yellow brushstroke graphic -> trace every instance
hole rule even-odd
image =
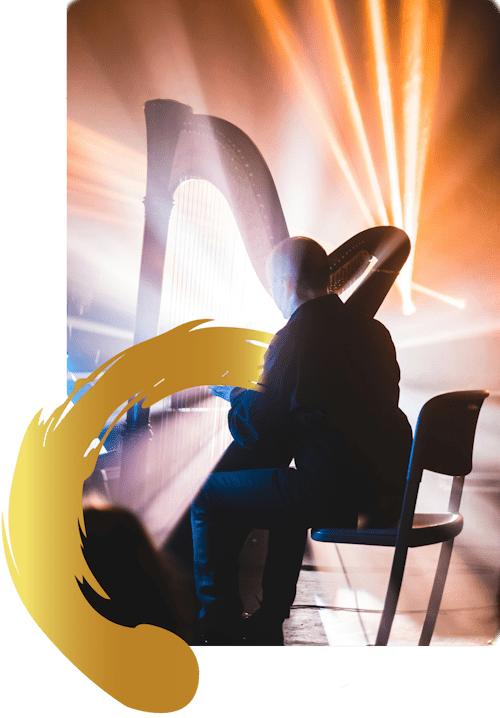
[[[100,433],[111,415],[132,397],[148,406],[173,393],[194,386],[223,383],[255,389],[265,349],[248,341],[268,343],[273,335],[253,330],[219,327],[197,327],[208,320],[196,320],[130,348],[113,358],[85,380],[76,383],[75,392],[88,382],[91,388],[68,410],[70,398],[44,422],[36,415],[27,429],[20,451],[11,488],[8,515],[9,547],[6,528],[3,522],[3,542],[11,577],[25,606],[38,625],[67,658],[101,688],[126,706],[147,712],[171,712],[185,707],[196,693],[198,682],[198,664],[193,651],[181,638],[163,629],[148,624],[130,628],[107,621],[87,603],[77,583],[84,577],[98,592],[103,593],[82,556],[79,522],[84,528],[81,498],[83,482],[93,472],[102,442],[89,451],[90,444]]]

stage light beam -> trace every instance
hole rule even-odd
[[[345,108],[350,117],[366,168],[368,179],[374,195],[378,213],[378,221],[382,224],[390,224],[374,165],[351,74],[338,17],[334,3],[329,0],[317,0],[317,5],[320,24],[324,24],[326,28],[327,46],[330,56],[330,61],[332,68],[337,70],[337,74],[345,100]]]
[[[273,48],[278,51],[286,70],[292,74],[303,96],[307,106],[311,109],[328,142],[329,146],[353,193],[366,221],[370,227],[375,224],[374,218],[359,188],[350,165],[342,149],[334,130],[332,121],[321,92],[312,74],[307,68],[294,33],[274,0],[254,0],[254,4],[262,19],[272,40]]]
[[[396,146],[393,105],[391,89],[388,44],[386,21],[383,4],[383,0],[367,0],[367,15],[371,34],[373,57],[375,65],[376,80],[388,166],[390,191],[391,197],[392,221],[398,227],[403,227],[403,217]]]
[[[466,305],[465,300],[461,299],[456,299],[430,289],[423,286],[414,282],[412,282],[410,287],[414,290],[422,293],[437,299],[445,303],[447,303],[460,309],[464,309]]]
[[[432,123],[432,118],[443,43],[444,13],[441,3],[430,6],[426,0],[403,0],[401,8],[402,28],[402,63],[404,74],[402,89],[404,146],[404,216],[403,227],[412,241],[412,248],[408,259],[399,276],[397,284],[402,296],[404,314],[412,313],[415,309],[411,296],[411,290],[421,287],[412,283],[413,264],[417,239],[420,208]],[[459,301],[437,293],[431,295],[450,304]]]

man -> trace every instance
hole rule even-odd
[[[327,293],[329,274],[328,257],[321,246],[309,238],[287,238],[274,249],[267,263],[268,279],[275,302],[288,322],[276,335],[266,353],[261,392],[226,386],[212,387],[212,392],[232,403],[227,419],[234,440],[193,502],[191,512],[197,594],[201,602],[200,629],[206,643],[230,644],[242,642],[242,631],[250,642],[258,645],[283,644],[282,625],[293,603],[308,527],[321,524],[340,527],[356,527],[359,514],[372,526],[388,526],[398,521],[412,439],[409,423],[398,407],[400,375],[393,344],[387,330],[373,318],[351,311],[336,295]],[[238,555],[250,530],[254,528],[270,528],[268,551],[263,578],[263,600],[259,611],[242,627],[242,606],[238,591]],[[292,457],[296,468],[289,467]]]

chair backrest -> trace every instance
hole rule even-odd
[[[420,470],[427,469],[437,473],[453,476],[464,476],[471,472],[472,466],[472,453],[476,426],[480,409],[489,392],[484,390],[445,393],[432,398],[423,406],[418,419],[410,464],[416,464]]]
[[[423,406],[418,417],[408,471],[407,483],[397,538],[396,551],[400,545],[407,546],[412,524],[420,481],[424,468],[437,473],[461,478],[471,472],[472,464],[472,454],[476,425],[480,409],[489,392],[484,390],[445,393],[433,397]],[[463,482],[456,477],[453,481],[459,484],[453,492],[450,504],[454,512],[458,510]]]

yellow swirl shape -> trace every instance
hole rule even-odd
[[[145,625],[129,628],[110,622],[93,610],[82,595],[76,579],[84,576],[95,589],[103,593],[83,559],[78,523],[83,524],[81,497],[83,482],[94,470],[100,445],[85,455],[93,439],[99,435],[111,415],[131,397],[145,398],[144,406],[149,406],[170,394],[192,386],[224,384],[255,388],[264,349],[251,341],[268,343],[272,335],[252,330],[211,327],[195,328],[208,320],[198,320],[128,349],[105,364],[82,384],[95,382],[75,405],[68,409],[70,398],[44,423],[37,414],[27,429],[16,465],[9,502],[9,527],[11,554],[3,524],[3,543],[12,579],[25,606],[38,625],[67,658],[102,689],[128,707],[148,712],[171,712],[185,707],[195,695],[198,683],[198,664],[193,651],[181,638],[161,628]],[[83,386],[80,382],[72,396]]]

